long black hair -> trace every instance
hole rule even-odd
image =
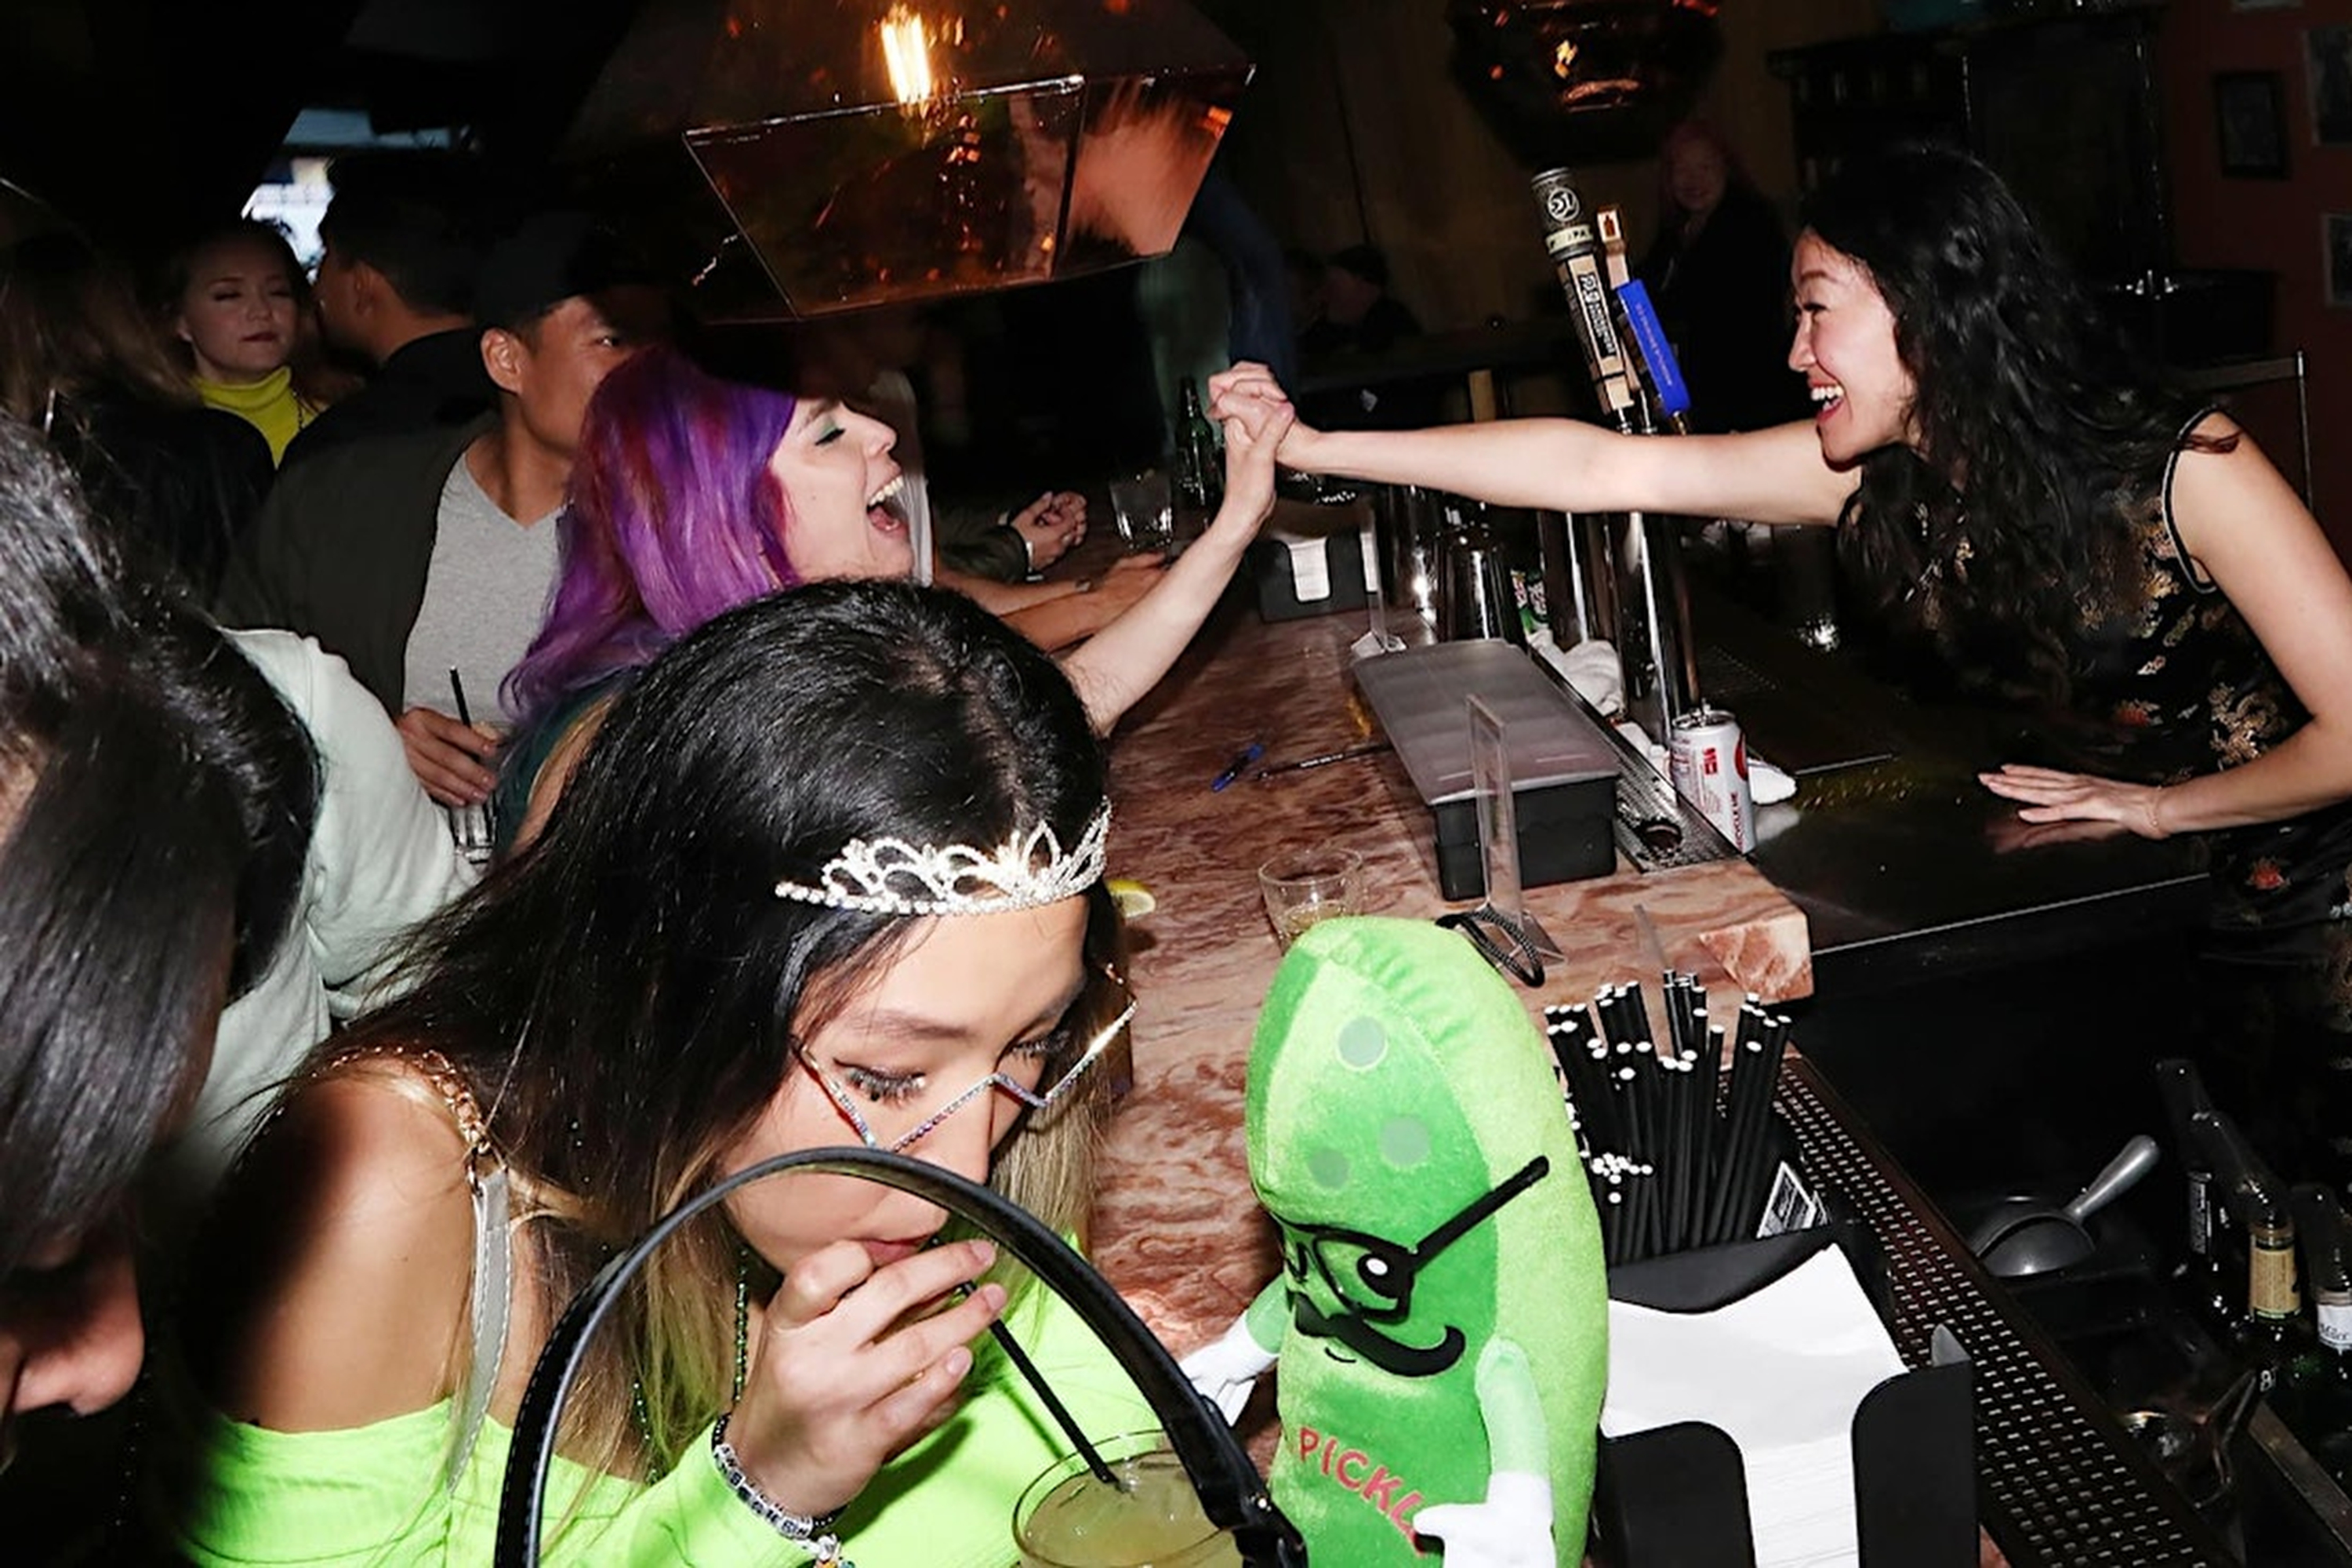
[[[2117,335],[2000,176],[1970,154],[1944,146],[1906,145],[1844,166],[1803,204],[1803,226],[1865,269],[1895,317],[1896,352],[1915,384],[1917,448],[1891,447],[1868,455],[1843,530],[1849,557],[1884,610],[1907,600],[1958,607],[1963,617],[2024,656],[2023,679],[2044,695],[2062,696],[2068,680],[2065,634],[2083,620],[2083,585],[2112,581],[2131,542],[2121,510],[2159,469],[2196,407]]]
[[[801,1037],[893,955],[916,921],[787,901],[773,893],[780,879],[809,883],[855,838],[994,847],[1040,824],[1075,848],[1106,799],[1106,765],[1082,704],[1054,661],[964,597],[897,582],[827,582],[764,597],[717,616],[660,654],[614,704],[538,839],[420,931],[403,973],[405,990],[320,1054],[319,1070],[373,1049],[436,1049],[458,1070],[487,1113],[490,1137],[544,1224],[536,1257],[547,1300],[566,1301],[613,1252],[709,1180],[725,1149],[746,1134],[785,1084]],[[626,1468],[631,1381],[642,1384],[657,1451],[701,1428],[725,1403],[736,1252],[716,1228],[667,1250],[592,1363],[574,1407],[580,1448]],[[1017,1131],[998,1152],[995,1183],[1065,1229],[1082,1225],[1097,1086],[1089,1084],[1076,1112]],[[1099,884],[1089,893],[1088,958],[1114,958],[1118,920]],[[1079,1008],[1099,1023],[1109,1003],[1097,985]]]
[[[79,491],[62,463],[22,424],[0,421],[0,1279],[37,1247],[80,1233],[121,1196],[173,1107],[190,1090],[194,1046],[208,1037],[216,1008],[266,968],[296,908],[316,801],[316,767],[305,732],[261,677],[212,626],[166,592],[129,574],[92,532]]]

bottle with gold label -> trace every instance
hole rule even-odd
[[[2223,1199],[2242,1223],[2248,1241],[2247,1286],[2244,1308],[2231,1333],[2231,1349],[2242,1363],[2255,1369],[2264,1393],[2274,1387],[2294,1359],[2311,1347],[2314,1333],[2303,1315],[2297,1282],[2295,1224],[2283,1186],[2248,1143],[2233,1121],[2219,1110],[2203,1110],[2192,1116],[2192,1125],[2210,1162]]]

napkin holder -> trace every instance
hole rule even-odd
[[[1934,1335],[1936,1363],[1888,1377],[1864,1396],[1852,1421],[1861,1568],[1974,1568],[1977,1559],[1971,1369],[1956,1340],[1940,1327]],[[1738,1447],[1725,1432],[1703,1422],[1685,1422],[1600,1441],[1593,1519],[1593,1561],[1602,1568],[1672,1568],[1702,1563],[1712,1568],[1755,1568],[1748,1500]],[[1664,1310],[1696,1312],[1721,1307],[1770,1283],[1830,1245],[1842,1247],[1882,1320],[1891,1315],[1884,1265],[1871,1232],[1853,1221],[1839,1221],[1765,1238],[1671,1254],[1612,1268],[1608,1285],[1611,1299]]]
[[[1379,559],[1370,503],[1359,498],[1343,504],[1318,505],[1280,499],[1260,535],[1249,547],[1244,560],[1262,620],[1271,623],[1366,607],[1378,589]]]

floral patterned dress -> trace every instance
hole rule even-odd
[[[2169,511],[2178,447],[2160,475],[2121,504],[2134,541],[2123,569],[2084,584],[2074,596],[2079,619],[2066,641],[2071,688],[2064,711],[2049,716],[2047,739],[2059,750],[2058,764],[2108,777],[2167,784],[2247,763],[2292,735],[2307,716],[2239,611],[2191,561]],[[2245,962],[2322,966],[2320,980],[2342,1018],[2352,1016],[2352,801],[2283,821],[2206,834],[2215,889],[2216,955]],[[1968,544],[1959,537],[1942,552],[1924,588],[1936,599],[1944,583],[1966,580]],[[1956,645],[1962,611],[1930,604],[1921,616],[1935,640]]]

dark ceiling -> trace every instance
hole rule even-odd
[[[147,243],[236,212],[278,153],[298,112],[310,106],[365,110],[383,132],[465,125],[486,153],[523,169],[546,157],[627,19],[632,0],[7,0],[0,28],[0,175],[43,197],[80,227],[127,243]]]

